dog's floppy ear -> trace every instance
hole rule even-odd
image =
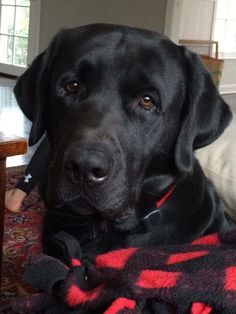
[[[194,157],[193,152],[196,149],[206,146],[218,138],[231,121],[232,115],[228,106],[221,97],[213,82],[210,74],[206,69],[197,55],[189,51],[185,47],[180,47],[183,53],[186,76],[186,97],[181,115],[180,129],[175,148],[175,162],[180,173],[184,174],[191,173],[193,166],[193,161]]]
[[[29,145],[33,145],[40,139],[43,134],[45,130],[44,119],[44,112],[46,104],[47,90],[48,85],[49,81],[49,74],[56,48],[56,45],[60,32],[52,41],[47,50],[42,53],[35,59],[31,65],[22,76],[20,76],[14,88],[14,92],[18,103],[21,109],[28,119],[32,121],[32,125],[29,138]]]
[[[14,88],[14,92],[18,103],[21,109],[27,118],[32,121],[32,125],[29,138],[29,145],[35,144],[38,140],[44,133],[43,112],[43,90],[42,83],[46,89],[44,78],[45,74],[43,60],[45,56],[45,52],[39,55],[33,62],[32,64],[26,71],[18,80]]]

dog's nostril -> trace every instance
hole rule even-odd
[[[110,164],[109,160],[103,159],[100,160],[96,159],[96,161],[90,161],[89,166],[87,169],[88,170],[84,172],[84,179],[92,183],[101,183],[107,179],[111,170],[111,162]]]
[[[105,159],[103,155],[103,158],[97,158],[90,164],[91,168],[90,169],[88,172],[88,178],[87,178],[89,181],[97,183],[105,181],[109,174],[111,170],[111,161],[108,157],[106,158]]]
[[[109,172],[109,169],[102,168],[96,167],[91,170],[91,178],[92,180],[96,180],[100,181],[105,179],[107,176]]]

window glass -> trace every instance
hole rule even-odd
[[[0,48],[1,46],[0,53],[0,62],[8,64],[10,64],[12,63],[13,51],[13,46],[14,40],[13,36],[10,36],[0,35]]]
[[[15,7],[13,6],[2,6],[1,11],[1,34],[14,34],[14,23]]]
[[[215,25],[214,30],[214,34],[213,39],[219,42],[219,47],[220,57],[236,58],[236,0],[218,0],[217,5]]]
[[[27,38],[15,37],[14,48],[13,64],[15,65],[22,66],[26,66],[27,62],[27,44],[28,40]]]
[[[15,25],[15,35],[23,36],[27,37],[28,36],[29,24],[29,8],[27,7],[16,7]]]

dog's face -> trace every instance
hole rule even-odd
[[[228,107],[220,97],[207,72],[195,55],[174,44],[164,36],[148,31],[119,26],[105,25],[91,25],[61,32],[56,36],[47,50],[38,57],[18,82],[15,91],[19,103],[23,111],[33,122],[30,139],[31,144],[35,143],[46,129],[51,147],[51,164],[49,172],[48,197],[48,205],[61,210],[65,207],[70,211],[84,215],[97,215],[112,223],[118,229],[128,230],[136,224],[143,195],[151,191],[157,199],[180,175],[191,173],[193,161],[193,150],[206,145],[219,136],[227,125],[231,116]]]

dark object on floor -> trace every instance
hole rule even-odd
[[[218,234],[212,234],[196,240],[191,244],[187,245],[161,246],[153,248],[130,248],[113,251],[97,256],[91,260],[83,259],[80,247],[76,239],[63,232],[58,233],[54,238],[55,244],[66,259],[71,262],[67,265],[55,258],[44,255],[26,272],[24,279],[35,289],[41,292],[26,300],[16,299],[12,302],[15,310],[24,313],[80,313],[104,313],[108,314],[125,313],[145,313],[148,304],[152,298],[153,313],[187,314],[218,313],[231,314],[235,312],[236,303],[236,230],[230,232]],[[160,311],[165,304],[165,312]]]

